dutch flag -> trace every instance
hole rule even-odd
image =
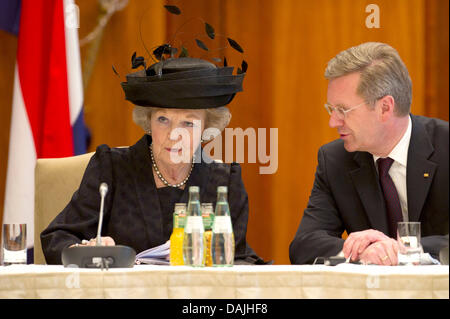
[[[34,234],[34,171],[37,158],[49,158],[73,156],[86,152],[89,134],[83,122],[83,92],[78,37],[77,22],[73,15],[77,8],[71,0],[21,0],[2,0],[0,7],[3,28],[18,34],[17,60],[15,70],[13,100],[4,209],[3,223],[27,223],[27,249],[32,252]],[[28,255],[28,263],[32,263],[32,253]]]

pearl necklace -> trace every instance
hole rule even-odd
[[[170,184],[162,175],[159,170],[155,161],[152,148],[152,143],[149,148],[150,148],[150,152],[152,164],[155,170],[156,174],[161,181],[167,186],[171,187],[178,188],[186,184],[192,172],[194,165],[194,158],[193,158],[191,167],[189,172],[186,178],[181,182],[177,184]]]

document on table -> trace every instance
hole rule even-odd
[[[170,239],[168,241],[161,245],[143,251],[136,255],[135,264],[142,264],[165,265],[170,265]]]

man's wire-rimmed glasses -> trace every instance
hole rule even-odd
[[[324,106],[327,111],[331,117],[333,110],[339,120],[343,120],[346,118],[346,114],[351,111],[367,103],[365,101],[361,103],[348,109],[345,109],[341,107],[337,107],[332,105],[328,103],[325,103]]]

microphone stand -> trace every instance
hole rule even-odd
[[[65,267],[71,267],[76,266],[82,268],[99,268],[103,269],[116,268],[132,268],[135,262],[136,254],[133,248],[121,245],[109,246],[101,246],[101,232],[103,220],[104,200],[108,191],[108,187],[106,183],[101,183],[99,190],[101,197],[98,228],[97,230],[96,245],[94,246],[74,246],[64,248],[62,252],[62,262]]]
[[[99,190],[101,197],[100,212],[99,216],[99,220],[97,232],[96,242],[96,246],[101,246],[101,229],[103,221],[104,201],[104,199],[108,191],[108,187],[106,183],[101,183]]]

